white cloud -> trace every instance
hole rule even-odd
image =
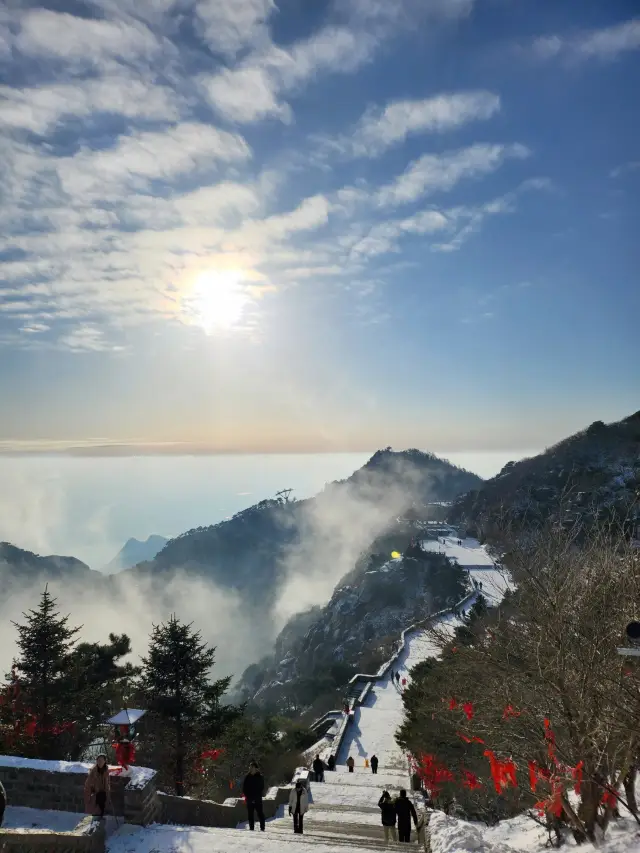
[[[200,79],[205,92],[212,105],[223,115],[231,120],[243,123],[254,122],[269,116],[288,122],[292,116],[290,106],[280,97],[284,93],[293,91],[321,71],[350,73],[371,57],[375,44],[369,36],[356,34],[345,28],[329,27],[286,50],[273,46],[261,53],[252,55],[233,69],[227,69],[215,75],[205,75]]]
[[[336,0],[336,7],[348,16],[353,22],[364,22],[368,24],[397,25],[402,24],[414,26],[420,18],[432,18],[446,20],[455,20],[468,16],[472,11],[475,0]]]
[[[31,88],[15,88],[0,85],[0,127],[28,130],[41,135],[52,130],[66,118],[72,117],[83,118],[95,113],[105,113],[143,119],[174,120],[179,117],[179,108],[174,94],[169,89],[140,80],[117,76],[81,81],[74,83],[63,83]]]
[[[347,155],[375,157],[396,144],[403,142],[407,137],[420,133],[437,133],[455,129],[472,121],[488,119],[500,109],[500,96],[487,91],[480,90],[457,93],[444,93],[433,97],[416,100],[402,100],[391,102],[383,108],[371,108],[361,117],[352,134],[333,140],[323,140],[325,148]]]
[[[426,154],[410,164],[403,174],[399,176],[391,183],[381,188],[375,197],[379,206],[395,206],[415,201],[421,197],[437,191],[450,190],[462,179],[485,175],[498,169],[507,158],[521,159],[529,156],[529,149],[518,143],[509,145],[489,144],[478,144],[459,150],[438,155]]]
[[[533,56],[541,60],[546,60],[559,56],[565,56],[570,59],[576,61],[591,59],[612,60],[625,52],[640,49],[640,18],[635,18],[627,21],[597,30],[584,31],[571,36],[565,37],[554,34],[540,37],[534,40],[532,47]]]
[[[58,342],[60,346],[77,352],[86,352],[91,351],[98,352],[114,348],[106,343],[101,330],[94,326],[89,324],[84,324],[78,326],[66,334],[59,337]]]
[[[224,116],[240,123],[250,123],[271,116],[286,122],[291,120],[292,114],[289,105],[278,100],[279,88],[277,81],[272,77],[267,69],[257,64],[249,64],[244,67],[224,71],[214,76],[208,76],[201,78],[204,90],[212,105]]]
[[[109,195],[119,191],[117,184],[140,185],[144,187],[149,179],[171,180],[181,175],[194,173],[203,168],[225,163],[243,162],[251,158],[251,150],[242,136],[207,125],[194,123],[184,123],[160,132],[141,132],[121,137],[113,148],[100,151],[82,151],[70,158],[61,159],[55,164],[64,190],[74,197],[82,194]]]
[[[274,0],[198,0],[195,5],[196,14],[203,29],[202,35],[213,51],[233,57],[244,47],[266,42],[270,39],[267,28],[268,17],[277,9]]]
[[[635,171],[640,170],[640,161],[628,161],[630,162],[621,165],[611,170],[610,177],[617,178],[624,175]]]
[[[143,23],[133,20],[125,22],[82,18],[69,14],[40,8],[31,10],[22,16],[20,30],[15,43],[18,50],[27,56],[56,58],[83,65],[99,65],[109,60],[130,61],[140,59],[149,60],[160,52],[161,44],[153,33]]]

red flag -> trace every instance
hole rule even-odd
[[[486,742],[482,738],[475,736],[469,737],[463,733],[458,731],[457,734],[464,742],[469,743],[478,743],[483,744]]]

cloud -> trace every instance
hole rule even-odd
[[[636,171],[640,170],[640,161],[630,161],[611,170],[610,177],[615,179],[630,173]]]
[[[67,334],[59,336],[58,342],[61,347],[69,349],[75,352],[98,352],[117,349],[105,341],[102,331],[98,328],[92,325],[79,325]]]
[[[394,145],[403,142],[407,137],[420,133],[439,133],[458,128],[472,121],[488,119],[500,110],[500,99],[498,95],[483,90],[457,93],[445,93],[419,100],[402,100],[391,102],[383,108],[371,108],[363,115],[350,136],[344,136],[334,140],[324,139],[324,148],[355,157],[375,157]]]
[[[350,73],[372,57],[375,42],[365,34],[357,34],[346,28],[328,27],[286,50],[272,45],[260,54],[254,54],[234,68],[225,70],[215,75],[205,75],[200,78],[203,89],[213,107],[226,118],[241,123],[251,123],[269,116],[288,123],[292,117],[291,107],[280,96],[296,89],[322,71],[336,73]]]
[[[613,60],[625,52],[640,49],[640,17],[601,29],[585,31],[566,37],[554,34],[536,38],[530,47],[534,57],[543,61],[562,56],[574,61],[585,61],[590,59]]]
[[[277,7],[274,0],[198,0],[195,5],[196,15],[203,29],[202,36],[213,51],[233,58],[240,50],[248,45],[254,45],[270,41],[266,22]]]
[[[553,189],[551,181],[545,178],[537,178],[523,181],[517,189],[480,205],[472,206],[461,206],[449,209],[447,214],[455,231],[454,235],[447,241],[432,245],[432,250],[439,252],[453,252],[459,250],[468,238],[479,231],[488,217],[515,213],[517,209],[517,200],[521,194],[531,191],[549,191]]]
[[[0,85],[0,127],[24,130],[43,135],[57,127],[64,119],[71,118],[81,119],[97,113],[104,113],[132,118],[171,121],[179,118],[179,106],[174,93],[166,87],[152,84],[142,80],[120,76],[108,76],[103,78],[28,88],[15,88]]]
[[[63,12],[56,12],[41,8],[31,10],[22,16],[20,30],[15,43],[16,48],[26,56],[55,58],[77,65],[102,65],[110,60],[128,62],[141,59],[150,60],[162,50],[161,43],[148,27],[138,21],[116,21],[82,18]]]
[[[117,189],[115,185],[123,183],[133,187],[144,186],[151,180],[170,181],[181,175],[195,173],[201,169],[224,163],[244,162],[251,157],[251,151],[245,140],[240,136],[205,124],[183,123],[159,132],[140,132],[120,137],[112,148],[99,151],[84,150],[70,158],[59,159],[55,164],[64,190],[73,196],[89,193],[100,194],[106,189],[112,194]]]
[[[451,190],[461,180],[488,174],[496,170],[508,159],[525,159],[531,152],[523,145],[516,143],[511,145],[487,144],[476,144],[466,148],[438,155],[426,154],[411,163],[404,173],[378,191],[376,195],[377,204],[382,207],[393,206],[409,203],[434,192]]]

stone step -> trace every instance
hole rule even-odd
[[[303,836],[294,835],[291,823],[286,826],[278,827],[268,826],[268,834],[289,837],[314,845],[367,849],[382,846],[388,849],[406,850],[405,844],[391,842],[386,846],[381,826],[377,836],[359,836],[351,833],[341,832],[320,831],[316,828],[309,827],[305,824]],[[417,842],[417,836],[414,836],[413,840]]]

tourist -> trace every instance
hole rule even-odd
[[[289,815],[293,817],[294,834],[303,834],[303,822],[304,814],[309,810],[309,799],[302,780],[298,780],[294,788],[291,792],[289,800]]]
[[[371,758],[370,760],[371,768],[373,774],[377,774],[379,762],[378,757],[374,754]]]
[[[251,761],[249,768],[249,772],[245,778],[243,785],[243,793],[247,807],[249,827],[251,831],[254,831],[255,825],[255,814],[258,817],[261,831],[265,831],[265,819],[262,800],[264,792],[264,778],[260,772],[257,762]]]
[[[98,810],[100,819],[103,819],[107,803],[110,799],[110,780],[106,754],[101,754],[97,756],[96,763],[89,772],[85,784],[85,796],[86,810],[95,815],[96,808]]]
[[[381,819],[384,832],[384,836],[385,844],[388,844],[390,839],[397,844],[396,818],[397,820],[395,805],[388,791],[384,790],[378,804],[381,811]]]
[[[328,768],[329,771],[333,772],[335,771],[336,763],[336,758],[333,754],[329,756],[327,764]]]
[[[325,766],[322,760],[318,754],[313,762],[312,766],[315,776],[315,782],[324,782],[324,774]]]
[[[348,768],[348,772],[352,773],[354,772],[355,762],[354,758],[351,756],[349,756],[346,763]]]
[[[411,819],[413,819],[414,824],[417,828],[417,814],[413,803],[408,799],[406,790],[402,789],[399,793],[399,797],[395,802],[395,808],[397,819],[399,842],[410,842],[411,838]]]

